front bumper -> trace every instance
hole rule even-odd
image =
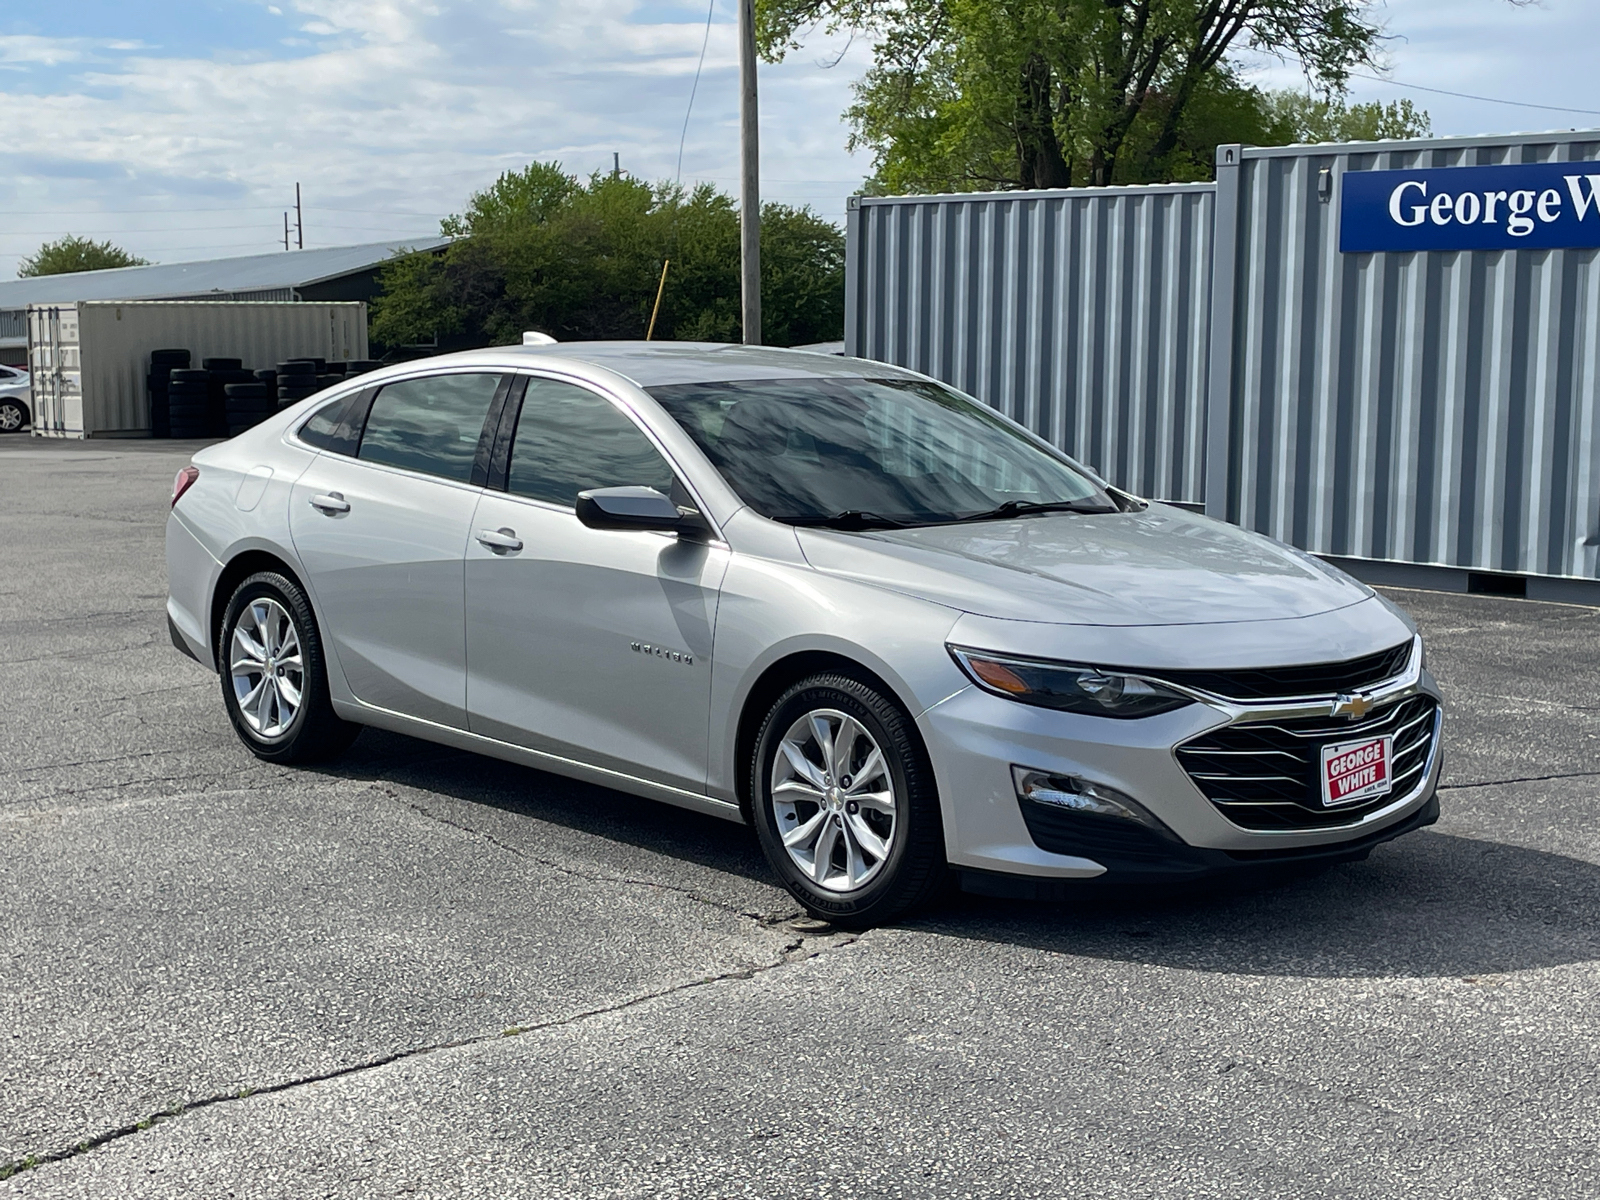
[[[1112,859],[1106,863],[1107,871],[1091,880],[1044,879],[1006,872],[966,869],[959,872],[962,889],[975,894],[1018,899],[1065,900],[1086,887],[1157,882],[1164,885],[1240,879],[1277,870],[1303,870],[1365,859],[1375,846],[1436,822],[1441,811],[1436,794],[1430,794],[1425,802],[1400,821],[1350,841],[1306,847],[1232,851],[1183,846],[1158,864],[1144,859],[1122,862]]]
[[[1400,793],[1339,823],[1280,829],[1245,828],[1204,795],[1180,762],[1175,749],[1203,734],[1262,717],[1241,712],[1237,705],[1201,703],[1140,720],[1113,720],[1034,708],[968,688],[929,709],[918,719],[939,781],[948,860],[952,867],[980,881],[987,874],[1038,879],[1187,879],[1257,867],[1361,857],[1373,846],[1437,818],[1435,793],[1442,770],[1442,718],[1437,719],[1424,771]],[[1119,818],[1088,819],[1072,811],[1054,811],[1018,798],[1011,766],[1084,779],[1131,797],[1164,827],[1170,838]],[[1434,680],[1418,667],[1383,690],[1385,705],[1418,695],[1440,700]]]

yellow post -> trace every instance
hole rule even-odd
[[[662,273],[645,340],[653,340],[653,334],[660,308],[670,259],[664,259]]]

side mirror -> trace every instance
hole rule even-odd
[[[681,509],[657,489],[640,486],[620,486],[586,490],[578,494],[575,507],[576,516],[587,527],[606,530],[671,532],[683,536],[702,536],[710,530],[703,517],[693,509]]]

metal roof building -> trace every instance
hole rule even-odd
[[[26,359],[26,307],[31,304],[65,304],[97,300],[369,301],[377,292],[377,269],[396,254],[437,251],[449,245],[449,238],[433,237],[320,249],[277,252],[240,257],[54,275],[0,282],[0,361],[21,363]]]

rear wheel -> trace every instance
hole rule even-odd
[[[0,399],[0,432],[19,432],[27,422],[27,411],[20,401],[9,399]]]
[[[225,611],[218,652],[225,705],[239,739],[258,757],[280,763],[312,762],[338,755],[355,739],[361,727],[338,718],[331,705],[320,637],[309,602],[297,584],[276,572],[262,572],[245,579],[235,591]]]
[[[894,702],[863,681],[840,673],[807,678],[786,691],[769,711],[758,737],[752,779],[753,815],[766,858],[790,891],[811,915],[847,928],[882,923],[929,903],[942,889],[947,875],[938,802],[931,766],[912,722]]]

